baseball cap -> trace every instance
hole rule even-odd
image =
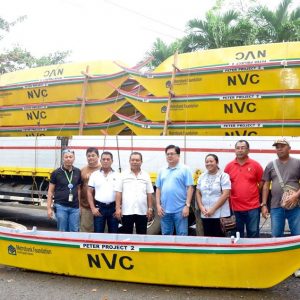
[[[274,142],[272,146],[276,146],[277,144],[281,144],[290,146],[289,142],[284,138],[280,139],[279,139]]]

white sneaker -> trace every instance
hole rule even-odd
[[[300,269],[299,269],[295,271],[294,274],[295,277],[300,278]]]

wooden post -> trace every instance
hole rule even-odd
[[[169,95],[167,105],[166,113],[165,117],[163,135],[166,136],[167,134],[168,125],[170,121],[169,117],[170,113],[170,108],[172,97],[174,97],[175,93],[174,95],[173,87],[176,73],[177,69],[178,71],[177,64],[178,51],[177,49],[174,55],[174,60],[172,74],[171,80],[169,88]]]
[[[85,77],[84,79],[82,92],[81,103],[80,115],[79,124],[79,135],[82,135],[83,131],[83,128],[85,120],[85,109],[87,90],[89,77],[89,66],[87,66],[85,72],[82,72],[82,73]]]

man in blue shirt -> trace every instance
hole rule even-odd
[[[174,145],[170,145],[166,147],[165,151],[168,167],[163,169],[159,172],[156,184],[156,202],[158,215],[161,217],[161,229],[163,235],[172,235],[175,227],[176,235],[188,235],[188,218],[193,192],[193,180],[191,171],[188,167],[180,163],[180,148]]]

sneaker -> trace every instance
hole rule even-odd
[[[295,271],[294,274],[295,277],[300,278],[300,269],[299,269]]]

